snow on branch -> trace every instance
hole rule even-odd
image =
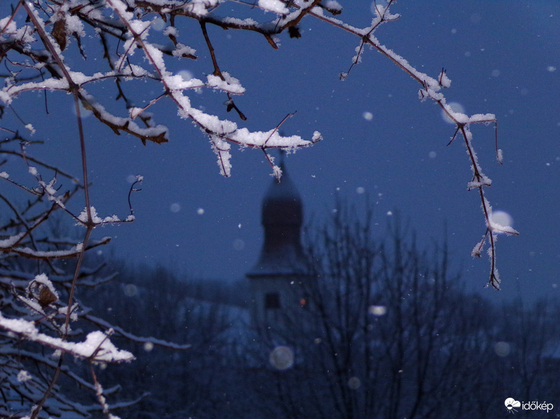
[[[118,349],[112,344],[108,338],[109,334],[98,331],[92,332],[88,334],[84,342],[75,343],[66,341],[60,338],[52,337],[39,332],[34,323],[23,319],[11,319],[5,318],[0,312],[0,327],[18,336],[70,354],[77,357],[83,358],[102,363],[115,362],[132,361],[134,358],[130,352]]]
[[[349,69],[341,74],[341,79],[348,77],[353,67],[359,64],[367,44],[395,64],[419,84],[418,98],[435,102],[457,126],[453,139],[458,135],[463,138],[471,164],[473,176],[467,187],[472,190],[478,189],[482,200],[491,180],[481,171],[472,142],[470,124],[497,124],[494,114],[468,115],[452,111],[442,90],[451,87],[451,81],[443,69],[436,78],[423,73],[402,56],[382,43],[376,36],[377,29],[383,24],[396,21],[401,15],[392,12],[396,1],[390,0],[383,5],[374,3],[375,14],[368,27],[358,28],[340,19],[343,9],[338,2],[331,0],[261,0],[241,4],[262,11],[262,20],[244,16],[241,8],[220,14],[228,0],[195,0],[187,2],[176,0],[139,0],[135,1],[103,0],[94,8],[87,0],[75,0],[71,6],[63,2],[50,8],[40,9],[41,2],[21,4],[32,21],[24,23],[13,14],[0,20],[0,41],[13,56],[9,64],[11,73],[0,92],[0,100],[9,105],[19,95],[30,90],[65,91],[74,94],[95,117],[117,134],[126,133],[139,138],[145,145],[148,141],[162,143],[169,141],[169,130],[164,126],[154,124],[145,111],[161,99],[170,99],[176,106],[179,117],[192,121],[207,136],[218,159],[221,175],[230,176],[232,156],[230,143],[263,150],[270,148],[284,148],[292,151],[311,145],[316,141],[294,136],[268,138],[269,129],[252,131],[233,122],[193,107],[188,96],[191,90],[204,89],[220,90],[228,97],[224,103],[227,111],[235,110],[242,121],[248,118],[233,100],[233,96],[248,94],[237,77],[222,69],[207,29],[208,25],[253,32],[262,35],[271,46],[278,48],[277,35],[286,31],[293,38],[302,37],[297,25],[306,17],[313,17],[356,36],[359,41]],[[166,59],[197,59],[196,51],[179,39],[179,19],[197,20],[212,63],[213,71],[209,72],[204,82],[194,78],[187,80],[169,70]],[[69,42],[75,38],[80,54],[86,55],[80,39],[87,35],[87,27],[94,27],[94,36],[101,40],[108,69],[87,74],[76,70],[66,62],[63,52],[69,53]],[[118,89],[117,99],[123,99],[130,111],[126,117],[120,117],[108,111],[102,100],[85,90],[85,84],[100,83],[106,80],[113,81]],[[143,104],[133,105],[123,88],[124,81],[140,80],[161,85],[161,90]],[[170,39],[174,46],[170,49],[155,41],[153,14],[158,15],[166,25],[161,34]],[[496,145],[496,158],[501,164],[504,154]],[[117,39],[119,49],[110,49],[109,39]],[[147,127],[142,127],[134,121],[138,116]],[[139,59],[137,49],[141,50],[146,60]],[[45,49],[34,47],[40,41]]]
[[[367,44],[395,64],[419,84],[418,98],[435,102],[456,125],[454,137],[461,136],[467,149],[473,174],[468,186],[470,190],[478,189],[482,200],[491,180],[480,167],[471,139],[470,124],[497,124],[494,114],[467,115],[452,110],[442,90],[452,85],[445,69],[436,77],[429,76],[378,39],[375,32],[383,24],[393,22],[401,16],[392,12],[396,1],[390,0],[384,4],[374,4],[375,14],[368,27],[358,28],[340,19],[343,9],[338,2],[330,0],[259,0],[253,3],[239,3],[262,11],[263,19],[254,19],[243,15],[242,11],[219,13],[229,1],[219,0],[193,0],[186,3],[178,0],[138,0],[134,2],[118,0],[102,0],[97,8],[83,0],[75,0],[70,7],[65,3],[53,6],[48,14],[28,3],[22,4],[31,19],[30,23],[21,22],[12,15],[0,20],[0,41],[14,57],[10,63],[11,73],[0,93],[0,100],[9,105],[21,93],[33,90],[72,92],[96,118],[117,134],[126,133],[139,138],[145,145],[148,141],[162,143],[169,141],[169,130],[164,126],[155,124],[145,111],[161,99],[170,99],[176,106],[179,117],[192,121],[207,136],[218,159],[221,175],[230,176],[232,156],[230,143],[263,150],[270,148],[284,148],[292,151],[311,145],[316,141],[294,136],[267,138],[272,130],[252,131],[233,122],[193,107],[188,96],[190,91],[204,88],[222,91],[228,97],[224,103],[227,111],[235,110],[242,121],[248,118],[232,97],[248,93],[238,78],[222,69],[207,29],[208,25],[253,32],[262,35],[271,46],[279,48],[276,35],[286,31],[294,38],[302,37],[297,25],[306,17],[313,17],[355,36],[360,40],[349,69],[341,74],[342,79],[348,77],[353,67],[359,64]],[[187,80],[168,70],[167,57],[175,59],[197,59],[196,52],[184,42],[180,42],[178,24],[181,17],[198,22],[212,62],[213,71],[209,72],[204,82],[194,78]],[[105,59],[110,69],[103,71],[93,71],[89,74],[77,71],[66,63],[63,52],[69,53],[69,40],[76,39],[80,53],[85,56],[80,40],[90,26],[96,29],[94,35],[102,41]],[[130,110],[125,118],[107,111],[101,100],[85,90],[85,84],[100,83],[106,80],[114,81],[118,91],[118,99],[123,99]],[[143,80],[161,85],[160,93],[138,106],[132,104],[122,86],[129,80]],[[154,41],[154,13],[166,23],[162,34],[173,42],[171,49]],[[116,52],[110,48],[109,38],[117,39],[120,47]],[[501,164],[504,153],[498,148],[496,131],[496,158]],[[147,61],[138,60],[137,49],[141,50]],[[142,127],[134,121],[138,116],[147,127]],[[41,41],[45,49],[32,48]],[[23,72],[30,77],[22,77]]]
[[[339,15],[343,8],[335,1],[302,1],[284,2],[277,0],[263,0],[256,5],[266,14],[277,15],[277,19],[263,23],[248,19],[238,19],[231,16],[220,18],[214,13],[225,1],[191,1],[186,4],[179,1],[137,1],[133,4],[119,0],[104,0],[101,4],[108,8],[93,8],[86,0],[76,0],[71,7],[64,3],[52,7],[53,14],[43,16],[40,8],[35,7],[41,3],[23,5],[31,19],[31,23],[18,28],[19,21],[12,16],[3,19],[0,42],[6,41],[13,52],[29,62],[22,68],[32,77],[20,78],[21,71],[12,71],[0,93],[0,101],[9,105],[22,93],[39,90],[72,92],[81,102],[82,106],[118,135],[124,132],[138,138],[145,144],[149,141],[160,144],[169,141],[169,132],[165,126],[155,125],[144,111],[162,98],[170,98],[177,106],[179,116],[190,120],[208,136],[214,150],[220,150],[220,172],[227,177],[230,173],[231,154],[225,155],[225,148],[217,139],[249,147],[263,149],[260,132],[253,133],[245,128],[237,130],[236,124],[193,108],[186,94],[187,90],[204,88],[220,90],[227,95],[227,111],[235,110],[243,121],[246,117],[233,100],[232,95],[243,95],[246,91],[237,78],[221,70],[205,25],[212,24],[227,29],[238,29],[259,32],[277,49],[273,36],[286,30],[294,37],[300,36],[296,27],[302,19],[315,8]],[[167,71],[164,55],[176,58],[196,58],[194,49],[179,41],[176,20],[181,17],[198,20],[213,61],[214,73],[207,75],[206,84],[196,79],[184,80],[181,76]],[[72,38],[76,39],[81,54],[85,57],[85,52],[80,41],[89,25],[96,29],[95,35],[101,39],[110,71],[94,71],[89,74],[76,70],[67,63],[63,54]],[[85,90],[85,85],[107,81],[115,81],[119,93],[118,97],[125,100],[130,111],[127,117],[120,117],[108,111],[99,98]],[[150,100],[146,106],[129,106],[130,101],[122,88],[123,81],[144,80],[161,83],[162,95]],[[176,45],[174,50],[150,41],[153,22],[150,13],[158,13],[168,24],[163,33]],[[292,151],[315,143],[292,134],[282,147]],[[115,60],[106,37],[113,37],[123,42]],[[148,69],[142,62],[133,60],[137,48],[142,49],[152,69]],[[46,48],[38,55],[37,48],[31,48],[39,39]],[[139,116],[147,127],[141,127],[133,120]],[[37,33],[38,37],[30,37],[28,33]],[[16,60],[12,60],[13,66],[20,65]],[[16,45],[27,45],[23,49]]]
[[[0,182],[13,186],[12,190],[32,198],[19,200],[3,188],[0,194],[0,203],[10,211],[4,211],[0,228],[0,295],[2,302],[0,317],[0,334],[4,340],[5,350],[1,351],[3,357],[10,366],[9,370],[3,365],[6,380],[2,385],[3,397],[12,400],[15,393],[22,396],[19,411],[28,404],[40,407],[31,409],[31,418],[43,410],[54,417],[60,404],[64,404],[64,409],[80,417],[87,417],[89,409],[67,398],[55,385],[58,375],[64,374],[88,389],[96,392],[96,387],[90,384],[62,362],[64,353],[96,363],[122,362],[132,360],[132,354],[118,349],[109,341],[107,333],[95,331],[85,335],[78,328],[72,331],[69,322],[85,321],[79,305],[72,297],[78,281],[80,286],[92,287],[111,279],[97,268],[77,268],[70,276],[66,271],[90,249],[107,244],[111,238],[88,239],[89,233],[85,234],[85,241],[57,236],[57,225],[50,222],[55,211],[62,210],[86,227],[89,232],[98,225],[119,222],[130,222],[133,218],[121,221],[115,216],[99,218],[92,207],[81,216],[74,216],[65,206],[77,191],[83,190],[74,177],[26,154],[31,143],[10,130],[14,137],[0,141],[0,155],[9,157],[0,160],[1,164],[10,168],[0,176]],[[26,374],[26,365],[39,364],[52,368],[53,375],[36,377]],[[64,191],[57,183],[59,173],[64,174],[59,178],[72,180],[73,190]],[[44,273],[33,275],[31,269],[40,267],[52,274],[52,280]],[[45,348],[50,348],[58,358],[54,361],[44,355]],[[114,392],[114,387],[104,392],[104,397]],[[69,263],[57,263],[61,259],[71,259]],[[112,334],[110,324],[102,328]],[[138,190],[134,186],[141,180],[140,176],[130,189]],[[36,186],[27,186],[30,177]],[[41,263],[28,263],[36,259]],[[19,145],[20,151],[12,150]]]
[[[39,365],[43,365],[52,370],[56,370],[58,366],[52,357],[42,355],[32,352],[20,349],[18,349],[5,345],[0,348],[0,355],[7,357],[17,357],[21,359],[30,360]],[[61,368],[62,373],[68,377],[81,387],[86,388],[92,391],[95,391],[95,387],[90,383],[78,375],[71,371],[69,367],[64,364]],[[112,388],[105,389],[105,394],[112,394],[117,392],[120,390],[120,386],[115,386]],[[33,379],[32,375],[30,379]]]
[[[179,117],[190,119],[204,132],[208,135],[213,150],[217,156],[221,174],[226,177],[231,175],[231,162],[230,145],[226,142],[230,142],[246,147],[266,149],[267,148],[284,148],[293,151],[300,148],[312,145],[314,141],[305,140],[298,136],[285,137],[281,140],[272,141],[270,145],[265,143],[264,139],[267,133],[257,132],[252,132],[245,128],[238,128],[236,123],[228,120],[223,120],[192,107],[190,101],[183,93],[184,88],[177,84],[178,78],[167,70],[163,56],[162,51],[148,41],[148,34],[149,26],[141,24],[120,0],[107,0],[107,5],[115,11],[124,25],[128,28],[129,40],[135,42],[137,46],[143,50],[146,57],[153,67],[161,82],[167,95],[171,98],[178,108]],[[207,86],[225,91],[228,95],[228,111],[232,108],[238,110],[231,99],[230,94],[242,94],[246,91],[240,84],[238,80],[226,72],[221,72],[215,61],[215,72],[207,77]],[[125,51],[116,67],[124,64],[126,56],[132,53],[128,40],[123,47]],[[205,21],[201,21],[201,26],[206,40],[213,55],[213,50],[205,26]],[[266,2],[263,6],[275,8],[276,2]],[[243,120],[244,115],[238,111]]]
[[[469,116],[465,114],[454,111],[449,105],[442,90],[451,86],[451,82],[444,68],[436,79],[418,70],[403,57],[385,46],[375,37],[374,33],[381,23],[397,20],[400,16],[390,13],[390,8],[396,1],[390,0],[386,6],[376,5],[377,16],[373,20],[371,26],[363,29],[353,27],[335,18],[324,15],[321,9],[316,8],[311,11],[311,15],[332,25],[353,34],[362,40],[356,50],[357,54],[352,59],[352,64],[349,70],[341,74],[341,79],[346,79],[351,69],[360,62],[360,57],[363,51],[363,45],[368,44],[397,65],[402,70],[421,85],[418,95],[420,100],[430,99],[438,105],[444,113],[456,126],[456,130],[449,143],[450,145],[459,133],[462,136],[471,165],[472,179],[468,184],[468,190],[478,190],[487,229],[486,233],[471,254],[478,256],[484,245],[489,236],[490,248],[488,252],[491,262],[489,284],[498,290],[500,282],[496,264],[495,232],[500,229],[491,222],[491,208],[486,198],[484,188],[489,187],[492,182],[483,172],[478,160],[477,155],[472,143],[472,133],[469,125],[479,123],[495,125],[496,160],[501,164],[503,160],[503,151],[498,148],[497,133],[497,121],[494,114],[477,114]],[[520,234],[515,230],[502,228],[501,231],[514,235]]]
[[[444,68],[435,78],[424,73],[376,37],[377,29],[383,24],[396,21],[401,16],[391,12],[396,1],[390,0],[384,5],[374,3],[375,15],[367,27],[360,29],[338,18],[344,10],[336,0],[258,0],[250,2],[235,2],[235,12],[225,7],[229,0],[117,0],[27,1],[7,0],[14,4],[9,15],[0,18],[0,60],[6,73],[0,92],[0,117],[6,107],[15,108],[19,97],[30,92],[42,92],[46,98],[61,91],[70,94],[74,101],[82,171],[82,184],[66,173],[29,156],[23,151],[9,150],[6,145],[21,141],[31,143],[7,127],[0,127],[1,132],[12,132],[13,138],[0,142],[0,153],[23,160],[27,178],[33,177],[32,187],[10,170],[0,170],[0,182],[25,194],[28,199],[20,206],[0,191],[0,201],[6,206],[9,219],[0,226],[0,257],[8,261],[19,258],[34,259],[55,275],[49,278],[18,271],[7,272],[3,263],[0,275],[0,290],[8,295],[5,304],[21,318],[8,318],[5,312],[0,315],[0,326],[10,338],[19,337],[48,347],[62,354],[54,369],[54,373],[28,400],[32,405],[32,419],[44,408],[49,416],[47,399],[54,393],[58,402],[64,399],[57,389],[57,376],[64,372],[63,353],[95,362],[118,362],[132,360],[132,354],[115,348],[106,332],[95,331],[82,338],[68,325],[77,318],[131,340],[182,350],[190,347],[149,338],[136,337],[80,310],[73,296],[78,285],[93,286],[103,281],[83,267],[85,250],[110,242],[108,238],[92,240],[91,233],[97,226],[134,221],[134,213],[130,199],[141,177],[131,186],[128,196],[130,214],[123,221],[117,215],[99,216],[89,197],[85,130],[80,116],[84,109],[116,135],[127,134],[146,143],[164,144],[171,139],[168,127],[155,123],[151,112],[161,100],[171,101],[179,117],[194,124],[208,139],[223,176],[231,176],[232,145],[261,150],[272,167],[273,175],[279,178],[282,172],[267,151],[277,148],[291,152],[316,144],[323,136],[316,130],[307,139],[297,135],[280,135],[279,128],[295,113],[290,113],[276,126],[253,130],[193,106],[189,94],[205,89],[224,95],[223,107],[242,122],[249,118],[233,99],[248,93],[238,76],[227,71],[213,45],[209,26],[255,33],[275,49],[279,49],[278,34],[286,32],[292,38],[302,38],[299,23],[305,18],[314,18],[355,36],[357,40],[356,52],[349,51],[350,68],[341,74],[341,79],[348,78],[369,45],[419,84],[418,99],[435,102],[456,126],[450,144],[458,137],[463,138],[473,175],[466,187],[478,193],[485,222],[485,234],[473,250],[473,256],[481,256],[487,243],[490,262],[490,285],[498,289],[501,283],[496,263],[496,240],[500,234],[517,235],[518,231],[493,221],[491,207],[485,192],[492,180],[481,169],[472,141],[471,124],[493,124],[495,128],[496,158],[501,163],[504,156],[497,143],[497,124],[495,115],[488,113],[469,115],[454,111],[447,102],[444,92],[452,84]],[[39,236],[55,211],[66,212],[85,232],[80,240],[65,240]],[[188,45],[197,33],[206,47],[211,65],[202,80],[173,71],[176,61],[205,58]],[[86,387],[95,392],[104,412],[110,417],[106,395],[91,369],[95,385]],[[77,215],[68,210],[68,201],[79,192],[84,194],[83,211]],[[74,274],[66,275],[58,260],[75,258]],[[181,36],[180,25],[185,18],[196,23],[194,29]],[[70,410],[81,416],[88,415],[79,404],[67,402]],[[61,192],[60,178],[70,179],[75,187]],[[23,372],[16,392],[32,381]],[[90,38],[100,42],[101,48],[88,51]],[[22,124],[32,136],[36,130],[33,125],[22,120]],[[161,34],[157,34],[156,23],[160,19],[163,23]],[[106,94],[107,84],[115,87],[114,95]],[[253,18],[255,8],[261,17]],[[88,53],[96,59],[87,61]],[[44,176],[50,170],[53,176]]]

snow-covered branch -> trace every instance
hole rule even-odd
[[[191,347],[152,338],[139,338],[94,316],[81,307],[74,295],[78,286],[94,286],[106,279],[85,273],[86,251],[109,242],[109,238],[91,239],[93,230],[101,225],[129,223],[136,217],[129,199],[137,184],[132,184],[128,197],[130,213],[123,219],[113,214],[99,216],[90,199],[86,147],[86,133],[81,117],[83,112],[90,112],[110,133],[131,135],[144,143],[162,144],[173,140],[173,131],[154,121],[160,101],[171,102],[179,118],[196,126],[210,143],[222,175],[230,177],[232,168],[232,145],[261,150],[272,167],[273,175],[280,179],[281,171],[268,151],[272,148],[291,152],[314,145],[323,138],[319,131],[313,130],[308,137],[280,133],[279,128],[295,113],[293,109],[273,109],[286,117],[276,125],[254,130],[242,125],[250,117],[234,99],[251,93],[243,82],[248,74],[234,74],[221,61],[208,27],[252,33],[276,49],[280,48],[278,35],[285,32],[292,38],[301,38],[300,24],[304,19],[313,18],[354,36],[357,40],[355,52],[349,51],[350,67],[339,77],[346,80],[355,66],[360,65],[368,46],[396,65],[397,69],[417,82],[419,100],[433,102],[456,125],[450,143],[457,137],[463,138],[472,172],[467,188],[478,192],[485,223],[485,234],[473,251],[473,256],[480,256],[488,242],[490,263],[490,284],[498,290],[500,281],[496,263],[496,241],[499,234],[517,235],[517,231],[493,221],[491,207],[485,192],[492,182],[480,165],[472,140],[471,125],[476,124],[497,124],[495,115],[488,113],[468,115],[452,110],[443,91],[452,85],[445,69],[433,77],[424,73],[377,37],[378,28],[399,18],[393,11],[395,0],[374,5],[375,15],[367,27],[359,28],[341,19],[342,6],[335,0],[261,0],[250,2],[219,0],[34,0],[28,1],[8,0],[13,6],[7,16],[0,16],[0,62],[3,66],[3,84],[0,88],[0,119],[7,108],[15,109],[20,97],[39,91],[47,97],[67,92],[73,100],[76,136],[80,146],[81,182],[66,172],[29,155],[24,146],[17,150],[12,146],[18,142],[31,143],[13,127],[0,126],[0,131],[12,137],[0,140],[0,166],[0,184],[25,196],[18,202],[1,189],[0,202],[6,209],[0,230],[0,326],[3,336],[14,344],[22,340],[32,347],[43,346],[60,354],[51,377],[43,379],[33,392],[27,374],[18,372],[11,375],[10,397],[18,393],[30,406],[32,419],[44,409],[48,415],[59,416],[58,403],[80,416],[88,413],[76,403],[67,401],[57,389],[58,375],[65,373],[64,353],[94,362],[117,362],[132,359],[132,354],[115,348],[104,331],[97,330],[84,335],[69,326],[79,320],[134,342],[181,350]],[[224,119],[206,107],[193,105],[192,95],[202,90],[215,92],[226,99],[221,102],[226,112],[231,112],[235,120]],[[78,239],[56,238],[48,227],[55,213],[64,213],[82,236]],[[208,56],[208,73],[201,79],[186,76],[174,70],[178,61],[199,59]],[[92,368],[94,385],[85,386],[97,395],[102,410],[110,416],[106,395]],[[82,213],[76,214],[69,209],[69,200],[83,193]],[[24,121],[35,116],[25,114],[21,121],[26,133],[33,135],[43,128]],[[207,54],[198,52],[191,45],[197,35]],[[497,145],[497,132],[495,128],[496,158],[501,163],[504,155]],[[12,171],[13,158],[22,164],[19,171]],[[19,367],[21,363],[11,353],[8,361]],[[106,85],[115,87],[115,95],[107,94]],[[99,41],[100,47],[91,46],[91,40]]]
[[[98,331],[88,334],[85,341],[77,343],[67,341],[40,333],[33,323],[22,319],[9,319],[4,317],[0,313],[0,327],[12,333],[25,339],[45,345],[57,350],[68,353],[74,356],[92,360],[95,362],[115,362],[130,361],[134,359],[133,355],[127,351],[119,350],[112,344],[105,333]]]

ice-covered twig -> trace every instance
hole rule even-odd
[[[352,59],[352,64],[346,72],[340,74],[339,78],[342,80],[346,79],[350,73],[353,67],[361,62],[361,57],[364,50],[364,47],[368,40],[368,38],[382,23],[393,21],[398,19],[401,15],[394,15],[389,12],[391,4],[395,1],[394,0],[390,0],[386,6],[382,6],[374,2],[374,6],[376,11],[376,15],[373,20],[371,25],[365,33],[362,38],[359,45],[356,48],[356,55]]]
[[[385,46],[374,36],[375,29],[384,21],[395,20],[398,16],[389,14],[389,7],[394,3],[390,0],[385,8],[376,4],[377,15],[371,27],[363,29],[353,27],[337,19],[323,15],[322,11],[315,9],[309,13],[313,16],[355,35],[361,38],[361,42],[357,50],[357,54],[354,58],[350,69],[359,62],[359,57],[363,50],[363,44],[368,44],[394,63],[422,86],[418,94],[422,101],[429,99],[435,102],[441,108],[444,113],[456,126],[455,132],[448,144],[449,146],[460,132],[463,139],[471,165],[473,176],[468,185],[469,190],[478,189],[486,225],[489,230],[491,225],[489,204],[486,198],[484,188],[491,185],[491,179],[484,174],[480,165],[474,148],[472,144],[472,134],[470,130],[470,125],[480,123],[486,124],[491,123],[495,125],[496,158],[501,165],[503,160],[502,151],[498,148],[497,137],[497,122],[494,114],[477,114],[470,116],[454,111],[447,102],[445,96],[441,90],[450,87],[451,83],[444,68],[437,78],[433,78],[419,71],[401,56]],[[495,237],[490,233],[489,238],[490,245],[489,254],[491,262],[489,284],[499,289],[499,277],[496,265],[496,258]],[[486,240],[484,238],[474,249],[482,248]],[[343,73],[342,79],[347,77],[348,73]],[[519,234],[515,230],[509,234]]]

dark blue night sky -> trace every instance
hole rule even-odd
[[[522,295],[529,298],[560,293],[560,274],[560,195],[558,188],[560,164],[560,3],[506,0],[458,2],[437,1],[399,1],[392,10],[402,15],[398,21],[385,24],[375,33],[379,40],[423,72],[435,78],[444,67],[453,85],[445,91],[448,101],[461,103],[467,114],[494,113],[498,120],[499,145],[505,153],[502,167],[495,160],[493,126],[473,126],[474,142],[484,171],[494,182],[486,193],[494,209],[509,212],[520,237],[500,237],[497,252],[503,290],[498,293],[483,288],[488,279],[489,263],[486,257],[472,261],[470,252],[486,230],[476,191],[467,192],[467,182],[471,179],[470,164],[460,139],[446,146],[455,128],[443,120],[440,109],[432,103],[418,100],[419,85],[379,53],[366,49],[361,64],[353,68],[346,81],[339,81],[339,74],[348,69],[360,39],[312,18],[303,19],[300,40],[282,35],[280,50],[273,50],[262,36],[208,27],[221,68],[240,80],[247,92],[235,101],[249,119],[244,123],[224,109],[225,94],[206,91],[189,95],[194,105],[254,130],[267,130],[277,125],[288,113],[298,112],[281,127],[286,135],[297,134],[309,139],[315,130],[322,132],[325,141],[286,157],[286,165],[303,198],[307,220],[323,218],[333,207],[336,194],[359,206],[373,201],[380,235],[396,210],[411,223],[423,245],[443,238],[445,224],[454,266],[462,269],[468,286],[496,299]],[[260,203],[272,180],[270,167],[259,150],[233,150],[232,178],[222,178],[206,136],[189,122],[178,118],[173,103],[162,101],[153,108],[157,122],[170,126],[170,140],[168,144],[143,146],[138,139],[115,135],[92,118],[84,118],[94,205],[101,215],[128,215],[127,195],[130,175],[144,175],[143,191],[133,196],[136,220],[133,224],[100,228],[96,235],[115,237],[103,253],[123,257],[132,264],[163,264],[189,275],[213,278],[234,279],[242,277],[256,262],[262,243]],[[35,137],[47,142],[28,151],[79,175],[77,132],[70,96],[58,93],[49,94],[50,115],[45,117],[43,97],[37,93],[29,93],[12,104],[26,122],[38,128]],[[180,31],[194,34],[189,44],[198,51],[198,61],[185,60],[174,71],[186,70],[201,79],[214,70],[197,25],[185,26]],[[355,26],[366,27],[371,22],[370,2],[340,2],[345,8],[340,18]],[[95,88],[97,94],[115,95],[114,86],[109,82]],[[159,94],[158,86],[139,81],[134,89],[155,89],[151,98]],[[79,55],[66,54],[81,67]]]

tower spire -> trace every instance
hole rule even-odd
[[[277,327],[282,323],[282,319],[288,312],[292,312],[300,306],[300,278],[304,263],[303,249],[301,243],[301,229],[303,222],[303,207],[301,197],[286,168],[283,156],[281,154],[279,167],[282,171],[280,182],[274,181],[269,187],[264,197],[262,205],[261,222],[264,229],[264,241],[258,261],[246,276],[250,280],[251,296],[251,315],[254,325],[264,330]]]
[[[281,153],[280,167],[282,171],[280,182],[274,181],[270,186],[263,200],[261,216],[261,223],[264,229],[264,242],[258,262],[247,276],[292,274],[302,257],[301,232],[303,221],[303,207],[301,197],[285,166],[283,155]]]

